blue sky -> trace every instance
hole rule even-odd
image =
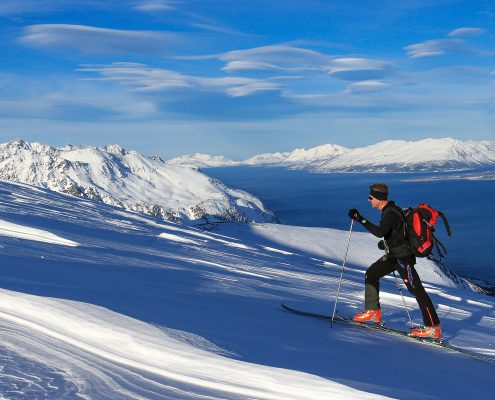
[[[261,153],[306,148],[328,143],[357,148],[387,139],[415,140],[430,137],[453,137],[461,139],[495,140],[495,1],[419,0],[398,1],[266,0],[85,0],[3,0],[0,4],[0,142],[18,138],[60,146],[67,144],[99,145],[118,143],[129,149],[170,158],[177,155],[200,152],[240,159]]]

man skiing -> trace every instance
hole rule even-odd
[[[386,184],[377,183],[370,186],[370,193],[368,199],[372,207],[381,211],[381,219],[378,226],[369,221],[360,214],[356,208],[349,210],[349,217],[359,222],[371,233],[376,236],[385,239],[379,242],[379,248],[386,251],[386,254],[374,263],[367,269],[365,279],[365,311],[354,316],[354,320],[358,322],[381,322],[381,309],[379,301],[379,279],[394,271],[398,271],[410,293],[415,296],[423,316],[424,328],[416,328],[411,330],[412,336],[441,339],[441,324],[432,302],[425,290],[415,268],[416,258],[411,253],[404,237],[402,210],[392,201],[388,200],[388,188]]]

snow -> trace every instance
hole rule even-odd
[[[59,149],[37,143],[28,143],[21,140],[0,145],[0,179],[30,184],[73,195],[88,198],[128,210],[145,213],[175,222],[192,223],[211,221],[244,221],[271,222],[275,220],[273,214],[255,197],[243,191],[227,187],[219,181],[212,179],[198,171],[188,168],[166,164],[158,160],[145,157],[134,151],[129,152],[117,145],[108,145],[102,148],[92,147],[78,147],[69,145]]]
[[[417,141],[389,140],[365,147],[351,149],[336,145],[330,144],[319,146],[309,149],[296,149],[291,152],[262,154],[237,163],[230,161],[225,163],[221,163],[221,157],[217,157],[214,162],[208,162],[208,156],[203,155],[201,166],[205,166],[260,165],[282,166],[290,168],[304,169],[316,172],[387,172],[418,171],[445,171],[481,168],[493,168],[495,164],[495,142],[485,141],[463,141],[451,138],[427,139]],[[188,165],[198,165],[196,158],[179,157],[181,163]],[[493,170],[488,176],[485,172],[485,177],[493,176]]]
[[[6,236],[10,237],[23,239],[27,240],[31,240],[60,245],[73,247],[79,245],[76,242],[62,238],[49,232],[44,230],[36,229],[21,225],[7,222],[7,221],[0,220],[0,236]]]
[[[380,398],[337,384],[329,384],[323,379],[294,371],[287,371],[241,362],[196,348],[179,341],[157,328],[98,307],[72,302],[29,296],[2,290],[0,296],[4,310],[16,310],[0,312],[0,320],[14,330],[17,335],[39,336],[44,339],[44,352],[76,353],[76,358],[59,362],[57,368],[70,369],[82,369],[93,363],[114,366],[121,380],[127,380],[126,385],[143,383],[136,379],[136,373],[153,375],[156,382],[149,382],[148,394],[165,395],[190,398],[187,392],[170,385],[190,387],[189,393],[196,388],[226,398],[286,399],[290,397],[301,399],[323,398],[330,395],[337,399],[344,399],[344,392],[363,398]],[[111,379],[100,377],[103,390],[117,389]],[[123,395],[136,396],[129,388],[123,387],[118,389]],[[31,348],[30,357],[43,357],[36,348]],[[288,380],[294,380],[294,384],[289,386],[283,384]],[[98,398],[104,398],[105,391],[101,391]],[[96,375],[96,369],[86,373]],[[314,387],[309,393],[307,387]],[[36,343],[30,343],[26,343],[36,347]]]
[[[186,166],[194,168],[199,168],[211,166],[233,166],[239,163],[222,156],[211,156],[206,154],[196,153],[193,155],[186,155],[174,158],[167,161],[167,164],[171,165],[175,165]]]
[[[0,181],[0,242],[2,287],[0,291],[0,397],[11,399],[284,399],[442,399],[489,398],[495,381],[494,365],[439,349],[359,329],[296,316],[280,310],[280,301],[316,312],[332,312],[348,232],[325,228],[309,228],[267,224],[226,223],[201,230],[38,188]],[[495,358],[495,299],[459,286],[433,264],[423,260],[417,268],[439,312],[448,342]],[[352,238],[338,309],[346,315],[362,309],[364,270],[380,254],[373,236],[356,232]],[[382,280],[382,307],[388,325],[406,330],[408,321],[393,276]],[[405,296],[414,320],[419,323],[420,315],[415,300]]]

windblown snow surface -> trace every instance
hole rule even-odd
[[[495,366],[441,349],[349,326],[335,325],[290,314],[280,308],[281,301],[318,312],[331,313],[348,233],[327,228],[309,228],[267,224],[229,223],[201,231],[109,206],[25,185],[0,181],[0,399],[309,399],[491,399],[495,382]],[[431,263],[422,260],[417,267],[438,309],[447,341],[485,355],[495,357],[495,299],[457,286]],[[364,272],[367,265],[380,256],[375,237],[362,233],[353,234],[338,307],[341,314],[349,314],[362,309]],[[393,277],[385,277],[382,284],[382,306],[388,325],[407,329],[407,317]],[[421,319],[414,299],[405,297],[416,323]]]

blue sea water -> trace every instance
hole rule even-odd
[[[348,230],[350,223],[347,213],[350,208],[356,208],[371,221],[378,222],[380,217],[379,211],[371,208],[367,200],[370,184],[377,182],[388,183],[390,193],[389,197],[402,207],[415,206],[422,201],[445,213],[453,232],[452,237],[448,237],[440,219],[437,225],[437,235],[447,248],[448,254],[445,263],[449,268],[463,276],[479,279],[495,284],[494,238],[495,220],[495,180],[442,180],[426,181],[421,179],[430,177],[441,178],[443,174],[407,173],[390,173],[384,174],[370,173],[320,174],[274,167],[220,167],[202,169],[206,174],[219,179],[229,186],[242,189],[259,197],[267,207],[273,211],[281,223],[291,225],[325,227]],[[359,225],[356,230],[365,230]]]

